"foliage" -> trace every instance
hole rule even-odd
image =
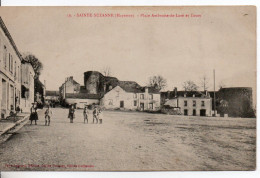
[[[193,81],[189,80],[183,83],[183,89],[186,91],[197,91],[199,87],[193,82]]]
[[[160,90],[164,89],[167,85],[167,81],[166,79],[159,75],[155,76],[153,76],[149,78],[149,87],[152,87],[158,90]]]
[[[39,78],[40,75],[43,68],[43,64],[41,62],[35,55],[31,54],[26,54],[26,57],[25,55],[24,60],[30,63],[31,63],[32,66],[34,70],[35,74],[35,79]]]

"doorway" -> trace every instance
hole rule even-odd
[[[120,101],[120,108],[124,108],[124,101]]]
[[[206,109],[201,109],[200,112],[200,116],[206,116]]]
[[[184,115],[186,115],[187,117],[188,113],[188,109],[184,109]]]

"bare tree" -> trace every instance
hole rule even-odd
[[[183,89],[186,91],[197,91],[198,89],[198,87],[193,81],[189,80],[183,83]]]
[[[167,80],[161,76],[159,75],[155,76],[153,76],[149,78],[149,84],[148,84],[149,86],[154,88],[160,90],[164,89],[167,85]]]
[[[200,87],[203,88],[204,91],[208,90],[209,87],[208,86],[209,80],[205,74],[201,79]]]
[[[112,75],[111,70],[111,68],[107,66],[103,68],[102,71],[101,71],[104,76],[111,76]]]

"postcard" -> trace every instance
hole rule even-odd
[[[85,7],[0,7],[0,171],[7,171],[254,171],[256,167],[256,6],[201,6],[107,7]]]

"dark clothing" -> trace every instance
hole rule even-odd
[[[30,119],[31,121],[34,120],[38,120],[37,108],[35,107],[31,107],[31,112],[29,121]]]
[[[75,118],[75,113],[74,115],[75,109],[74,108],[70,108],[69,111],[68,118],[69,118],[71,123],[73,123],[73,119]]]

